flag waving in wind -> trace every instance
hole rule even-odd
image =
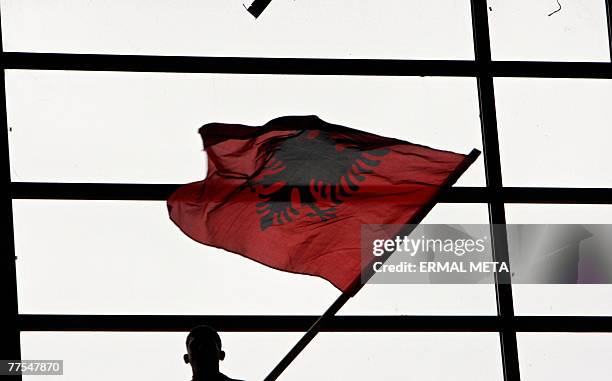
[[[233,252],[280,270],[323,277],[344,292],[348,290],[361,273],[361,224],[408,224],[423,210],[432,206],[441,190],[450,186],[473,161],[477,155],[465,155],[431,148],[328,123],[315,116],[287,116],[272,120],[261,127],[216,123],[207,124],[199,129],[208,158],[208,173],[205,180],[182,186],[171,195],[167,202],[170,218],[183,232],[196,241]]]

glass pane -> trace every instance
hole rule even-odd
[[[609,169],[609,165],[612,161],[612,153],[608,146],[612,138],[612,109],[609,105],[609,101],[612,97],[612,80],[537,79],[496,78],[495,82],[498,116],[500,149],[504,186],[582,187],[612,187],[612,173]]]
[[[460,203],[445,203],[443,204],[437,204],[426,217],[422,221],[423,224],[489,224],[488,204]]]
[[[289,367],[281,379],[286,380],[316,379],[327,380],[461,380],[503,380],[498,333],[376,333],[325,333],[317,336],[298,358]]]
[[[469,59],[473,57],[470,10],[469,1],[452,1],[423,2],[416,0],[388,0],[382,3],[375,0],[343,1],[310,0],[306,1],[273,1],[256,21],[242,6],[253,1],[228,0],[191,0],[173,1],[127,0],[116,2],[86,2],[70,0],[47,2],[32,0],[2,0],[2,32],[5,51],[167,55],[280,57],[361,58],[424,58]]]
[[[62,376],[45,376],[45,380],[75,381],[80,380],[98,381],[107,380],[149,380],[153,381],[182,380],[191,380],[192,373],[189,365],[185,364],[182,357],[186,353],[185,340],[188,332],[155,333],[151,332],[21,332],[21,350],[23,359],[60,359],[64,361],[64,371]],[[220,371],[229,376],[247,380],[262,380],[301,336],[301,333],[247,333],[221,332],[222,347],[226,354],[225,360],[220,363]],[[24,380],[36,381],[40,378],[36,376],[23,376]]]
[[[496,296],[494,286],[490,284],[481,285],[465,284],[452,285],[436,284],[368,284],[341,309],[337,315],[496,315]]]
[[[506,222],[510,224],[612,224],[612,204],[506,204]]]
[[[19,303],[19,313],[75,314],[321,314],[336,298],[340,292],[321,278],[277,271],[240,256],[199,244],[187,237],[168,219],[165,202],[58,201],[36,200],[14,200],[14,215]],[[489,289],[465,289],[465,298],[456,298],[456,292],[447,288],[410,288],[410,299],[406,299],[405,288],[395,288],[382,299],[380,293],[364,294],[348,312],[354,314],[403,313],[426,314],[493,314],[495,302],[492,285]],[[451,208],[451,212],[438,211],[440,216],[456,212],[456,208]],[[440,204],[436,208],[444,209],[447,204]]]
[[[521,380],[557,380],[562,381],[585,380],[612,380],[612,366],[610,366],[610,355],[612,351],[612,334],[560,333],[518,333],[517,338]]]
[[[516,314],[521,315],[612,315],[612,285],[608,284],[550,285],[538,285],[518,284],[513,286],[515,309]],[[506,209],[506,218],[508,223],[548,223],[571,224],[612,224],[612,205],[542,205],[520,204],[507,204]],[[584,246],[594,244],[593,240],[602,238],[602,234],[594,234],[593,238],[588,238],[581,243],[581,249],[585,250],[590,246]],[[597,226],[591,226],[586,229],[593,229]]]
[[[498,334],[493,333],[320,333],[278,380],[367,380],[371,379],[398,380],[415,379],[427,381],[442,380],[503,380]],[[185,351],[185,333],[81,332],[23,332],[22,337],[22,358],[27,359],[64,359],[64,376],[48,376],[50,380],[105,380],[112,379],[189,380],[191,375],[188,365],[183,363],[182,356]],[[221,337],[226,359],[220,363],[221,371],[229,376],[247,380],[262,380],[303,333],[221,333]]]
[[[13,181],[163,183],[179,183],[195,181],[205,176],[205,159],[197,129],[205,123],[219,122],[261,125],[274,118],[285,115],[317,115],[326,121],[407,140],[416,143],[463,153],[481,147],[477,94],[475,80],[466,78],[374,77],[241,75],[35,71],[8,70],[7,78],[8,123],[10,127],[11,172]],[[483,156],[459,180],[459,185],[484,185]]]
[[[605,0],[575,0],[571,1],[537,0],[515,0],[511,1],[489,0],[489,20],[493,59],[498,60],[566,61],[610,61],[606,19]]]

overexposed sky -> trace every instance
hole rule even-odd
[[[482,149],[476,82],[474,78],[133,73],[9,70],[5,71],[12,181],[57,182],[182,183],[203,179],[206,159],[196,129],[207,122],[228,122],[260,125],[277,116],[315,114],[327,121],[435,147],[466,153],[472,148]],[[40,200],[13,201],[20,314],[321,314],[339,293],[322,279],[275,271],[241,257],[195,243],[181,233],[168,219],[164,202]],[[245,11],[240,0],[52,0],[1,0],[3,51],[123,54],[273,57],[424,59],[474,59],[469,0],[405,1],[396,0],[374,1],[274,0],[257,21]],[[607,146],[612,139],[611,80],[496,78],[495,83],[503,180],[505,186],[576,187],[612,187],[611,154]],[[492,333],[328,333],[317,338],[280,379],[293,380],[362,380],[385,374],[384,380],[503,380],[498,334]],[[493,58],[499,60],[584,61],[607,62],[610,57],[603,0],[561,0],[562,10],[548,17],[558,6],[555,0],[490,1],[488,5]],[[185,333],[23,332],[22,341],[23,359],[64,358],[65,375],[60,380],[148,379],[153,380],[188,380],[189,368],[181,362]],[[352,315],[495,315],[496,309],[493,285],[368,285],[339,312]],[[525,380],[611,379],[608,355],[612,350],[612,334],[518,334],[521,372]],[[517,315],[612,315],[612,287],[608,285],[518,285],[513,288]],[[299,337],[299,333],[221,333],[229,357],[222,367],[229,375],[249,380],[262,379]],[[511,204],[506,209],[508,223],[612,223],[612,205],[539,205]],[[486,223],[489,215],[485,204],[438,204],[424,223]],[[485,186],[482,156],[457,183],[463,186]]]
[[[201,179],[205,174],[205,158],[197,130],[201,125],[211,122],[242,123],[250,125],[261,125],[274,118],[285,115],[317,115],[326,121],[436,147],[467,153],[473,148],[482,149],[475,78],[411,77],[256,75],[94,72],[7,70],[6,80],[12,176],[14,181],[157,183],[183,183]],[[460,181],[462,185],[485,185],[483,160],[481,156]]]
[[[383,5],[378,1],[275,0],[256,21],[246,10],[241,0],[132,0],[124,1],[100,0],[93,2],[78,0],[44,1],[30,0],[2,0],[4,51],[45,51],[91,53],[216,56],[374,58],[444,58],[473,59],[470,9],[468,0],[459,0],[423,2],[399,0],[385,0]]]

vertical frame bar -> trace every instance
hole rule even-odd
[[[492,197],[489,206],[489,219],[492,226],[491,232],[493,244],[493,252],[495,261],[503,261],[509,263],[507,240],[505,229],[505,210],[503,200],[500,196],[503,188],[500,159],[493,79],[489,70],[491,61],[491,51],[486,0],[471,0],[473,37],[475,54],[475,59],[479,69],[477,79],[483,147],[487,187]],[[497,274],[495,283],[498,315],[501,321],[500,343],[504,376],[505,381],[520,381],[520,375],[516,337],[516,332],[513,325],[514,314],[512,290],[509,274]]]
[[[3,140],[5,151],[5,181],[7,181],[7,188],[8,196],[5,202],[8,204],[8,220],[5,229],[8,235],[8,247],[6,252],[2,253],[0,264],[0,286],[2,289],[2,309],[5,319],[3,319],[6,323],[0,324],[0,337],[2,337],[2,345],[0,345],[0,359],[11,360],[17,360],[21,359],[20,340],[20,334],[17,322],[18,316],[17,286],[16,279],[16,262],[14,238],[12,202],[10,191],[11,176],[10,178],[10,157],[9,150],[7,109],[5,79],[5,69],[3,68],[0,74],[1,97],[0,102],[0,106]],[[0,16],[0,55],[3,51],[1,14]],[[23,378],[19,375],[15,379],[20,380]]]

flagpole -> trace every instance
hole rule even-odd
[[[363,277],[361,273],[356,277],[347,291],[342,293],[314,323],[302,337],[283,358],[267,376],[263,381],[275,381],[282,373],[295,359],[320,331],[323,324],[332,317],[345,305],[347,301],[359,291],[370,279],[374,275],[374,271],[368,271]],[[403,235],[409,235],[437,203],[441,195],[449,189],[473,162],[477,159],[481,152],[474,148],[459,165],[454,173],[446,179],[430,202],[425,205],[415,214],[410,222],[402,232]],[[376,260],[384,263],[394,252],[386,252]],[[371,269],[371,265],[366,268]]]

